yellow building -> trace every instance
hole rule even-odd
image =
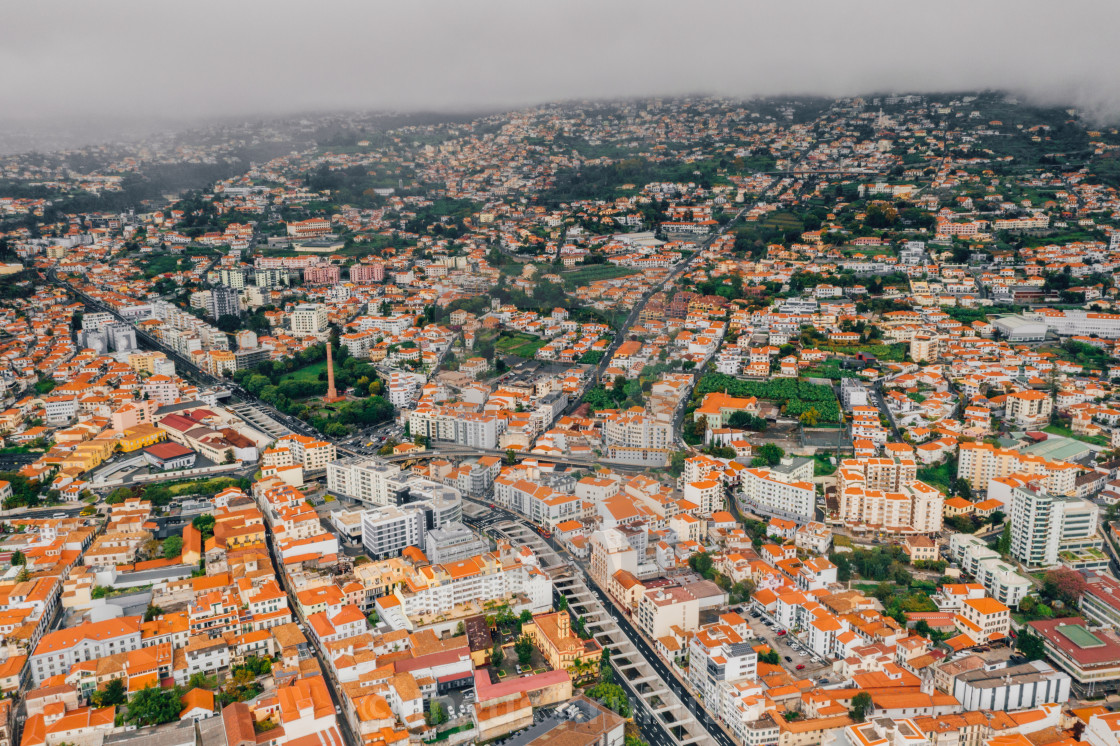
[[[583,640],[571,630],[571,618],[567,611],[555,612],[535,615],[530,623],[523,625],[522,632],[529,637],[540,650],[553,670],[568,670],[577,659],[596,664],[602,656],[602,647],[595,640]]]
[[[76,446],[74,450],[63,459],[59,465],[62,470],[77,469],[83,472],[91,470],[111,456],[114,445],[112,441],[106,440],[94,440],[82,443]]]
[[[154,374],[154,369],[155,361],[167,358],[164,353],[156,351],[132,353],[128,358],[128,363],[134,372],[139,373],[143,373]]]
[[[163,441],[167,439],[167,433],[154,425],[144,423],[123,430],[117,443],[122,451],[127,453],[147,447]]]

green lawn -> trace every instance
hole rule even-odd
[[[894,344],[833,345],[824,344],[817,345],[818,349],[851,355],[855,355],[862,352],[875,356],[878,360],[890,362],[903,362],[908,348],[907,344]]]
[[[1055,424],[1051,424],[1043,428],[1043,432],[1078,440],[1084,442],[1105,447],[1111,446],[1109,439],[1103,436],[1089,436],[1074,434],[1070,428]]]
[[[320,373],[326,371],[327,367],[326,361],[322,360],[302,368],[286,373],[281,377],[280,382],[287,380],[292,380],[314,382],[318,382]]]
[[[566,286],[575,287],[587,285],[595,281],[640,274],[640,270],[630,267],[620,267],[610,264],[585,265],[574,270],[569,270],[561,273]]]
[[[950,459],[945,462],[928,467],[919,468],[917,474],[918,479],[939,489],[947,494],[951,494],[951,488],[956,478],[957,466],[956,459]]]
[[[814,454],[814,476],[827,476],[833,474],[837,471],[838,466],[830,462],[830,454],[820,453]]]
[[[525,334],[503,332],[495,342],[495,348],[504,354],[518,356],[523,358],[532,359],[538,350],[547,343],[545,339]]]
[[[169,272],[173,272],[177,270],[179,264],[180,256],[168,254],[158,254],[145,257],[146,261],[142,258],[144,276],[149,279],[157,275]]]

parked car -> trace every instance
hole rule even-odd
[[[785,636],[787,633],[787,631],[785,630],[780,630],[777,632],[777,636]]]
[[[791,657],[787,655],[788,656],[784,656],[784,660],[788,662],[792,662],[792,658]]]
[[[805,666],[804,664],[797,664],[795,668],[797,669],[795,670],[802,670],[806,667]]]

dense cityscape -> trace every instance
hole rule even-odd
[[[833,99],[689,97],[553,103],[481,114],[325,114],[224,123],[102,144],[0,155],[0,746],[375,746],[490,743],[511,746],[1118,746],[1120,714],[1120,131],[1078,111],[987,93],[890,93]]]

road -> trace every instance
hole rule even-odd
[[[56,266],[46,272],[47,281],[64,288],[79,298],[88,308],[113,315],[119,322],[127,324],[135,330],[137,340],[152,349],[161,351],[176,363],[177,372],[183,377],[205,386],[229,390],[232,399],[258,410],[261,414],[296,433],[319,438],[325,437],[308,423],[283,413],[254,396],[234,382],[215,376],[197,367],[193,362],[128,321],[115,309],[58,278]]]
[[[674,743],[715,743],[721,746],[737,746],[732,738],[669,669],[637,629],[592,580],[583,564],[573,560],[567,564],[579,574],[568,578],[579,583],[575,586],[570,585],[562,591],[571,597],[570,603],[573,608],[583,608],[596,637],[611,643],[615,638],[609,637],[611,622],[640,660],[618,667],[617,662],[634,658],[634,653],[616,652],[612,656],[620,680],[628,684],[634,682],[631,688],[640,706],[648,709],[650,721]],[[490,532],[497,532],[536,549],[543,563],[550,569],[565,563],[561,556],[567,552],[551,539],[540,537],[525,518],[505,508],[495,507],[490,512],[501,517],[495,521],[492,514],[477,520],[465,517],[470,522]],[[705,737],[673,734],[653,711],[662,707],[651,704],[646,697],[671,705],[675,698],[692,717],[693,722],[705,731]],[[629,678],[622,672],[642,665],[648,666],[660,681],[653,685],[639,667],[637,678]],[[586,603],[587,592],[592,595],[600,608],[609,615],[605,616]],[[669,708],[667,712],[677,723],[673,728],[681,727],[680,715]],[[651,686],[649,691],[639,691],[640,686]],[[612,651],[619,646],[612,643]],[[657,738],[652,743],[662,743]]]
[[[313,634],[307,633],[308,643],[328,683],[327,689],[330,694],[337,717],[338,728],[346,746],[359,746],[364,742],[353,732],[348,719],[341,709],[342,701],[339,694],[340,684],[334,677],[333,671],[324,656],[317,639]],[[287,596],[289,607],[303,630],[309,630],[307,621],[300,613],[301,608],[296,597],[287,573],[283,571],[283,565],[274,544],[273,531],[265,531],[267,545],[275,573]],[[258,504],[258,508],[264,513],[264,507]]]
[[[877,380],[874,385],[868,389],[869,395],[874,401],[879,411],[885,415],[889,423],[893,433],[893,442],[902,442],[902,435],[897,425],[893,414],[887,405],[881,391],[882,384]]]

